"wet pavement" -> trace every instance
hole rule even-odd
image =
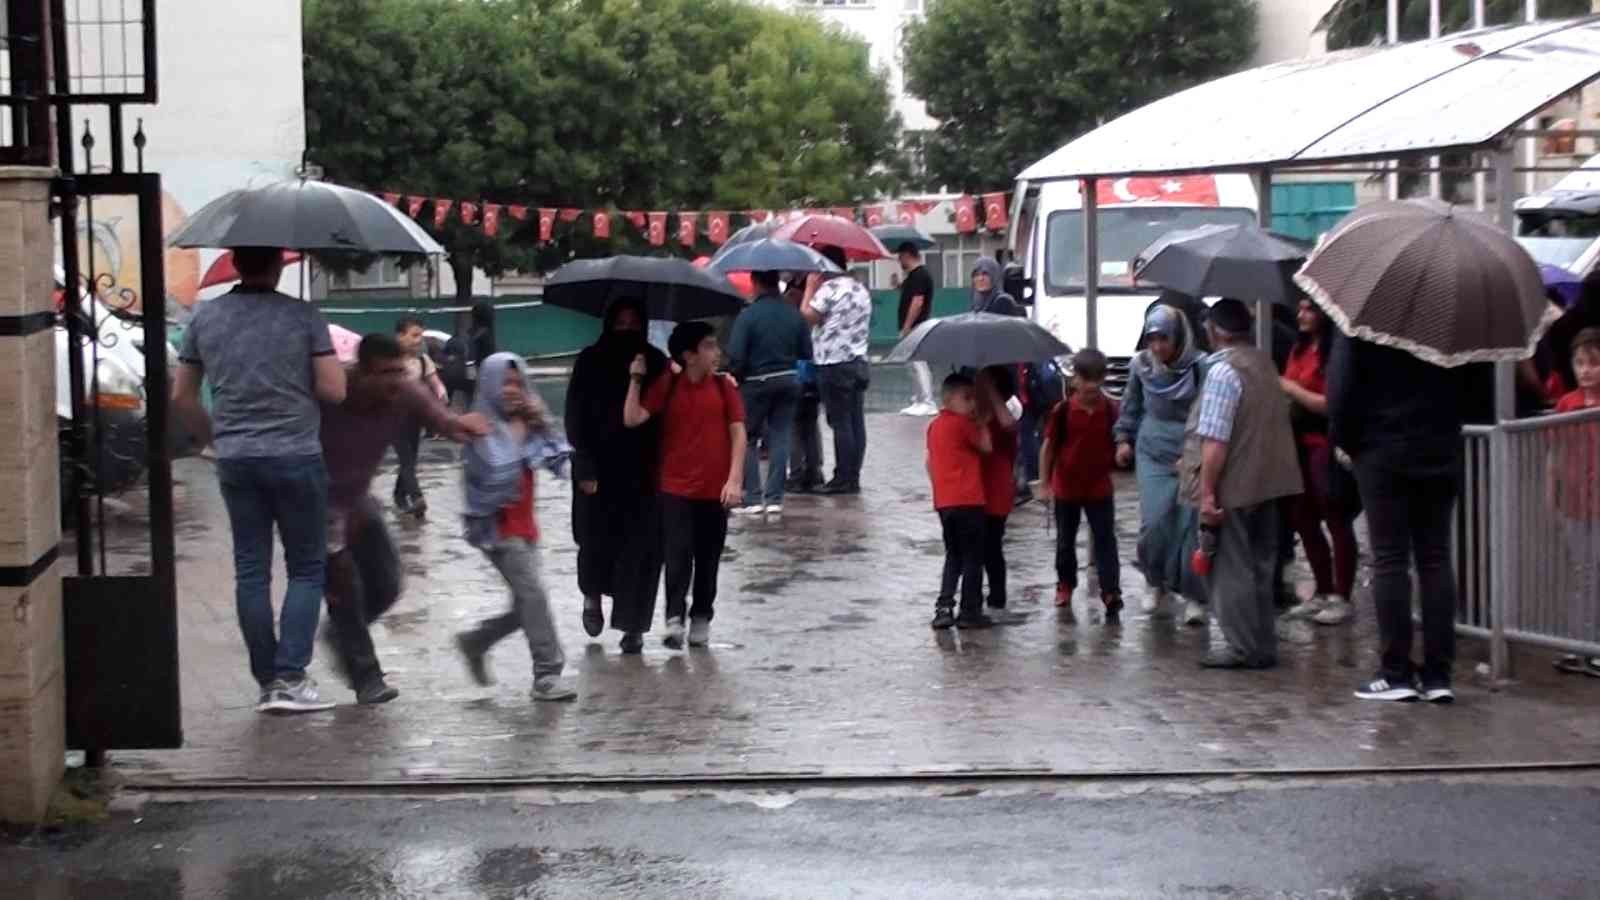
[[[451,635],[506,605],[505,589],[486,561],[459,537],[454,448],[432,442],[422,472],[432,509],[426,522],[391,521],[409,575],[405,597],[373,633],[400,700],[379,708],[360,708],[330,672],[321,647],[313,672],[341,706],[331,713],[288,719],[259,717],[234,616],[228,531],[210,462],[188,459],[176,466],[184,745],[180,750],[113,753],[113,762],[132,785],[619,780],[938,775],[973,773],[1124,773],[1381,769],[1600,759],[1600,681],[1556,676],[1543,661],[1521,666],[1522,682],[1492,693],[1471,672],[1482,650],[1465,643],[1455,707],[1361,703],[1349,693],[1375,666],[1369,599],[1362,593],[1354,626],[1291,634],[1278,670],[1254,673],[1202,671],[1195,664],[1215,635],[1137,613],[1143,582],[1127,565],[1138,524],[1131,480],[1119,482],[1119,524],[1130,609],[1120,627],[1104,625],[1083,591],[1075,602],[1081,624],[1064,624],[1053,607],[1052,535],[1039,505],[1024,507],[1013,520],[1009,545],[1012,591],[1009,625],[984,633],[934,633],[928,626],[942,551],[922,464],[922,420],[874,414],[863,497],[792,499],[781,521],[735,520],[725,559],[712,647],[671,653],[651,634],[643,657],[619,656],[615,632],[591,642],[580,629],[568,484],[541,475],[539,506],[547,577],[579,699],[570,705],[529,702],[530,668],[525,643],[508,639],[491,656],[497,686],[475,688],[450,645]],[[135,535],[139,518],[127,511],[113,515],[113,528]],[[126,551],[114,554],[113,567],[139,565]],[[384,474],[374,488],[387,499],[393,475]]]
[[[1600,777],[1590,774],[1288,779],[1233,778],[997,785],[951,782],[932,787],[601,791],[573,789],[371,797],[295,793],[271,798],[210,797],[190,802],[145,802],[126,796],[109,826],[42,835],[0,849],[0,896],[11,898],[253,898],[887,897],[1253,898],[1339,900],[1454,900],[1458,898],[1590,898],[1600,895]]]

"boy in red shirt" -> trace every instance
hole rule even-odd
[[[959,372],[946,378],[942,391],[942,410],[927,429],[927,468],[931,482],[934,505],[940,518],[946,554],[941,587],[932,624],[933,629],[988,627],[994,623],[983,611],[982,585],[987,501],[984,488],[983,460],[993,449],[988,425],[975,419],[974,381]],[[960,616],[954,610],[958,581],[960,592]]]
[[[1012,371],[1008,366],[994,366],[982,370],[977,374],[975,399],[980,421],[986,421],[993,450],[984,457],[981,467],[986,501],[984,566],[989,588],[987,606],[992,609],[1004,609],[1007,604],[1007,566],[1004,554],[1004,542],[1008,518],[1016,501],[1015,466],[1020,446],[1017,414],[1009,407],[1014,395]],[[947,583],[951,573],[946,571]]]
[[[693,320],[677,325],[669,339],[668,350],[677,371],[656,380],[642,398],[641,385],[647,369],[643,355],[636,357],[630,368],[630,386],[624,403],[624,426],[636,429],[657,416],[662,420],[661,508],[665,546],[667,647],[680,650],[685,640],[685,601],[693,584],[693,605],[688,610],[688,644],[699,647],[708,645],[721,556],[726,542],[728,510],[742,503],[746,440],[744,408],[737,387],[715,372],[721,353],[712,326]]]
[[[1119,414],[1115,404],[1102,391],[1107,365],[1106,357],[1098,350],[1084,349],[1073,357],[1073,391],[1050,413],[1041,458],[1040,498],[1053,500],[1057,535],[1056,562],[1058,581],[1055,604],[1068,622],[1075,621],[1070,600],[1077,586],[1078,567],[1076,544],[1080,519],[1087,517],[1091,533],[1091,544],[1101,588],[1107,624],[1118,624],[1123,603],[1120,590],[1120,562],[1114,524],[1114,505],[1111,475],[1115,457],[1113,426]]]
[[[1569,562],[1578,568],[1578,609],[1591,617],[1587,624],[1593,637],[1600,637],[1600,624],[1593,621],[1594,610],[1600,607],[1600,576],[1595,572],[1600,555],[1600,433],[1600,423],[1590,422],[1557,429],[1552,450],[1550,483],[1554,504],[1561,513],[1569,550]],[[1600,329],[1590,328],[1580,331],[1571,342],[1572,367],[1579,387],[1563,396],[1554,410],[1557,414],[1600,408]],[[1600,677],[1600,657],[1583,658],[1574,654],[1557,659],[1556,667],[1564,671]]]

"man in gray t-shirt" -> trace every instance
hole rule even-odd
[[[335,356],[326,321],[312,305],[275,291],[284,266],[279,248],[235,248],[234,261],[242,282],[233,292],[200,304],[184,336],[173,392],[174,410],[204,442],[215,443],[218,476],[232,529],[238,614],[253,674],[260,686],[259,712],[303,712],[330,708],[305,672],[311,658],[324,590],[328,477],[321,452],[319,400],[337,405],[345,397],[345,375]],[[283,546],[288,582],[279,627],[275,628],[271,594],[272,534],[275,524]],[[212,407],[209,417],[199,401],[202,377],[212,386]]]

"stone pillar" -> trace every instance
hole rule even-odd
[[[63,772],[65,731],[61,569],[56,559],[60,540],[53,281],[54,242],[48,211],[51,170],[31,167],[0,167],[0,820],[27,824],[40,819]]]

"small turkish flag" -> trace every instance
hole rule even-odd
[[[709,238],[714,245],[720,245],[726,242],[729,235],[729,213],[725,211],[712,211],[707,214],[707,229]]]
[[[647,225],[647,219],[646,214],[642,211],[627,211],[623,214],[635,228],[642,231],[646,229]]]
[[[528,207],[519,205],[512,205],[507,207],[508,214],[514,219],[521,221],[526,221],[529,213]]]
[[[872,206],[864,208],[864,218],[868,227],[875,227],[883,225],[885,221],[885,211],[883,206]]]
[[[896,219],[900,224],[909,225],[914,225],[917,215],[916,211],[909,204],[901,203],[897,209]]]
[[[956,230],[961,233],[971,233],[977,230],[977,221],[976,202],[974,198],[966,194],[954,200]]]
[[[401,195],[397,193],[386,193],[381,194],[386,203],[392,206],[397,205],[401,199]]]
[[[499,225],[499,219],[501,208],[500,204],[485,204],[484,209],[483,221],[484,231],[487,236],[492,237],[497,236]]]
[[[745,213],[752,222],[752,223],[759,224],[766,222],[771,216],[770,211],[764,210],[750,210]]]
[[[433,202],[434,206],[434,225],[436,229],[440,229],[444,227],[449,212],[453,205],[453,200],[436,198]]]
[[[983,194],[982,199],[984,206],[985,227],[991,231],[1002,231],[1009,225],[1006,205],[1006,194],[1002,192]]]
[[[558,216],[563,223],[571,223],[576,221],[582,214],[582,210],[574,208],[564,208],[559,211]]]
[[[539,241],[548,243],[553,237],[553,230],[557,215],[557,210],[553,208],[540,208],[538,212],[539,232]]]
[[[412,196],[407,198],[407,212],[409,217],[416,218],[427,201],[426,197]]]
[[[648,240],[651,245],[658,246],[664,245],[666,237],[666,225],[668,213],[664,212],[649,212],[648,217]]]
[[[605,212],[596,212],[593,217],[593,233],[596,238],[603,239],[608,239],[611,235],[611,218],[609,214]]]
[[[688,212],[678,212],[678,239],[686,247],[693,248],[698,238],[698,231],[697,227],[698,213]]]
[[[464,201],[460,205],[460,217],[463,224],[472,225],[476,223],[479,209],[478,204]]]

